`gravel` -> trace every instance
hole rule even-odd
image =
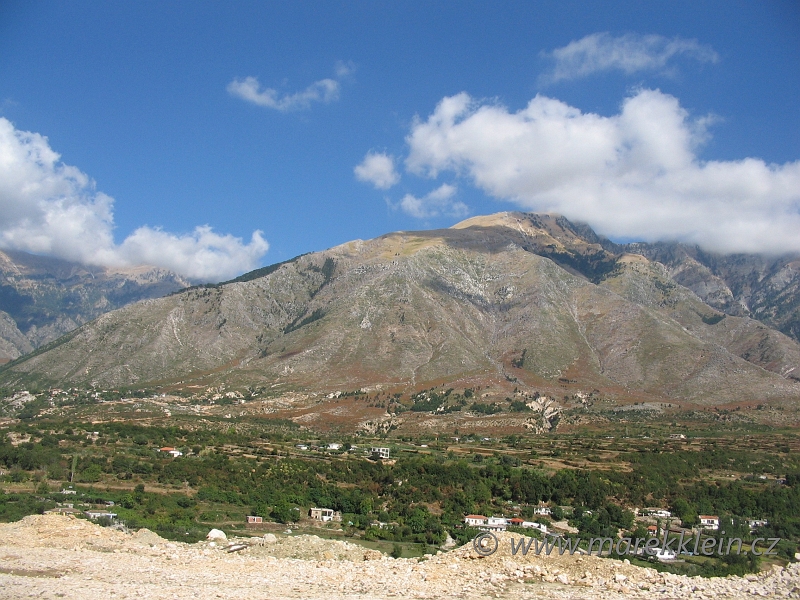
[[[470,544],[443,554],[417,559],[394,559],[354,544],[311,536],[233,538],[189,544],[168,541],[145,529],[130,535],[69,516],[38,515],[0,526],[0,597],[6,599],[29,598],[123,599],[206,598],[241,599],[328,598],[332,599],[425,598],[535,598],[556,599],[685,598],[714,599],[766,597],[800,598],[800,565],[796,564],[751,576],[702,579],[666,574],[617,561],[590,556],[542,556],[511,554],[508,536],[500,533],[500,550],[488,557],[479,557]]]

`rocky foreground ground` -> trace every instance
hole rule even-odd
[[[800,598],[800,563],[768,571],[757,576],[702,579],[663,574],[619,561],[587,556],[512,556],[507,536],[500,536],[500,550],[488,557],[480,557],[470,545],[424,559],[394,559],[353,544],[305,536],[278,538],[268,533],[265,537],[208,541],[195,544],[172,543],[145,529],[129,535],[71,517],[52,515],[34,516],[0,526],[0,598],[157,599],[221,598],[225,599],[352,598],[540,598],[551,599],[582,598],[600,599],[639,598]]]

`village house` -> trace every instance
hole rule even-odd
[[[176,458],[183,455],[184,454],[180,451],[172,447],[164,447],[159,449],[160,452],[169,454],[174,458]]]
[[[647,533],[648,537],[657,537],[659,533],[659,527],[655,525],[651,525],[647,527]]]
[[[719,516],[701,515],[699,517],[700,521],[700,525],[702,528],[715,531],[719,529]]]
[[[116,519],[118,514],[107,511],[101,510],[88,510],[83,513],[90,519],[95,520],[101,518]]]
[[[534,508],[533,513],[536,515],[550,515],[551,513],[551,508],[549,507],[544,506],[542,507],[538,507]]]
[[[390,449],[387,447],[372,447],[370,451],[373,458],[388,459],[390,458]]]
[[[546,525],[540,523],[527,521],[523,521],[521,526],[524,528],[529,528],[536,529],[546,534],[548,530]]]
[[[314,507],[309,509],[309,517],[314,520],[325,522],[335,521],[340,522],[342,521],[341,513],[332,509]]]
[[[66,505],[57,507],[44,511],[44,514],[71,515],[79,514],[83,511],[76,509],[71,505]]]
[[[488,518],[482,515],[467,515],[464,521],[467,526],[472,527],[480,527],[486,525],[488,521]]]
[[[465,518],[465,524],[468,526],[475,527],[484,531],[505,531],[509,523],[508,519],[504,517],[487,517],[480,515],[467,515]]]
[[[246,520],[247,525],[260,524],[264,523],[263,522],[263,517],[259,516],[247,515]]]
[[[750,530],[752,531],[760,527],[764,527],[768,525],[768,521],[764,519],[759,519],[755,520],[749,520],[748,523]]]
[[[508,524],[508,520],[504,517],[490,517],[487,521],[485,528],[488,531],[505,531]]]

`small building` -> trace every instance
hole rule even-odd
[[[341,443],[331,443],[327,444],[327,450],[332,450],[334,451],[339,450],[343,447]]]
[[[263,517],[259,516],[249,515],[246,517],[246,521],[248,525],[257,524],[262,524],[263,522]]]
[[[700,515],[699,517],[700,521],[700,524],[702,528],[715,531],[719,529],[719,517],[710,515]]]
[[[670,511],[662,509],[659,509],[652,511],[651,514],[656,517],[663,518],[670,518],[672,517],[672,513]]]
[[[550,515],[551,513],[551,508],[549,507],[543,506],[545,507],[538,507],[534,508],[533,513],[537,515]]]
[[[66,495],[74,495],[76,494],[76,490],[72,489],[62,489],[60,493]]]
[[[390,459],[390,448],[386,447],[372,447],[370,451],[373,458],[386,459]]]
[[[309,517],[314,520],[325,522],[335,521],[340,522],[342,521],[341,513],[332,509],[314,507],[309,509]]]
[[[670,439],[679,440],[685,440],[686,438],[685,434],[674,433],[669,435]]]
[[[768,521],[764,519],[757,519],[753,520],[749,520],[748,523],[749,527],[752,531],[760,527],[764,527],[768,525]]]
[[[71,515],[79,514],[83,511],[74,508],[70,505],[66,506],[62,506],[51,509],[44,511],[44,514]]]
[[[508,523],[508,519],[504,517],[489,517],[486,524],[483,528],[488,531],[505,531],[507,527]]]
[[[527,528],[536,529],[546,534],[548,530],[547,526],[543,524],[536,522],[527,521],[523,521],[522,526],[523,528]]]
[[[515,518],[508,519],[507,523],[510,526],[518,527],[522,527],[524,520],[520,518],[515,517]]]
[[[659,533],[659,527],[655,525],[651,525],[647,527],[647,533],[648,537],[657,537]]]
[[[88,510],[83,513],[90,519],[94,520],[102,518],[116,519],[118,514],[107,511],[101,510]]]
[[[164,447],[159,449],[160,452],[169,454],[174,458],[176,458],[183,455],[184,454],[180,451],[172,447]]]
[[[674,561],[677,557],[675,551],[669,548],[646,548],[644,553],[655,558],[660,562]]]
[[[482,515],[467,515],[464,520],[466,525],[472,527],[480,527],[486,525],[488,521],[488,518]]]

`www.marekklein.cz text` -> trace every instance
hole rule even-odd
[[[580,553],[613,554],[619,555],[640,554],[664,557],[670,554],[715,556],[748,553],[758,556],[769,556],[778,554],[774,550],[781,538],[755,538],[752,542],[746,543],[740,538],[706,538],[701,540],[699,533],[686,536],[686,532],[681,532],[680,537],[674,536],[670,538],[665,534],[662,539],[655,537],[645,539],[639,538],[590,538],[586,550],[580,549],[581,539],[556,537],[542,540],[524,537],[510,540],[512,555],[526,555],[532,550],[535,555],[550,555],[556,548],[559,555]],[[485,556],[492,554],[498,549],[499,543],[496,537],[489,533],[481,533],[474,538],[473,545],[477,552]],[[759,546],[765,546],[764,542],[770,542],[765,551],[759,550]]]

